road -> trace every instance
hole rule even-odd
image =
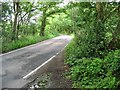
[[[2,84],[2,88],[19,88],[25,85],[26,83],[27,82],[23,80],[23,77],[38,67],[50,58],[61,50],[69,43],[72,38],[71,36],[66,35],[62,35],[57,37],[56,37],[52,39],[47,40],[42,42],[22,48],[8,53],[6,53],[0,56],[1,59],[2,57],[2,60],[0,60],[0,64],[2,64],[2,69],[1,68],[0,70],[2,70],[2,72],[0,75],[0,79]]]

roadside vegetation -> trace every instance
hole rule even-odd
[[[75,13],[73,17],[74,26],[75,28],[74,33],[75,37],[69,45],[67,46],[66,51],[66,58],[65,63],[69,68],[69,72],[66,72],[66,77],[72,80],[73,82],[72,87],[75,88],[119,88],[120,86],[120,31],[120,4],[113,2],[115,3],[104,3],[99,2],[95,3],[74,3],[75,7],[71,9],[71,13]]]
[[[1,17],[2,15],[1,21],[2,19],[1,27],[2,25],[1,37],[2,45],[0,46],[0,50],[3,53],[19,48],[32,44],[54,37],[60,35],[60,33],[64,33],[65,30],[69,30],[71,23],[67,23],[70,22],[70,19],[66,18],[65,20],[66,14],[64,13],[65,9],[64,8],[57,6],[60,2],[37,2],[39,3],[31,2],[4,2],[2,3],[1,4],[2,8],[2,12]]]
[[[2,32],[2,53],[25,46],[35,43],[57,36],[61,34],[70,34],[74,35],[74,38],[68,46],[67,46],[65,54],[65,65],[69,68],[69,72],[65,72],[66,78],[73,80],[72,81],[72,88],[119,88],[120,86],[120,2],[70,2],[66,5],[64,6],[60,6],[61,2],[37,2],[39,3],[31,2],[14,2],[10,3],[6,2],[1,4],[2,6]]]

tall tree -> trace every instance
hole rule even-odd
[[[16,39],[17,27],[18,20],[19,10],[19,2],[17,1],[16,3],[14,0],[13,4],[14,12],[14,17],[13,30],[12,40],[15,40]]]
[[[104,20],[104,6],[103,2],[96,2],[96,14],[95,27],[96,41],[97,49],[102,50],[106,49],[105,48],[105,39],[104,41],[105,37],[105,33]]]
[[[44,36],[44,31],[46,26],[46,22],[47,16],[46,15],[47,7],[45,7],[43,11],[43,13],[41,23],[40,36]]]
[[[63,8],[58,7],[60,6],[56,6],[62,2],[46,2],[44,3],[40,3],[41,5],[39,9],[41,12],[42,10],[42,17],[41,21],[42,19],[40,31],[39,35],[42,36],[44,36],[45,26],[46,28],[47,17],[48,17],[56,13],[63,12],[66,10]]]
[[[111,48],[115,49],[120,48],[120,2],[119,4],[117,12],[118,16],[118,21],[116,29],[113,33],[113,38],[111,44],[112,42],[112,44]]]

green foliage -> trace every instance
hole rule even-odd
[[[120,69],[120,50],[114,50],[116,51],[109,52],[107,56],[105,56],[104,61],[104,63],[107,65],[105,67],[111,71],[112,72],[116,71],[116,70]]]
[[[2,26],[2,46],[0,49],[2,49],[2,52],[5,52],[22,47],[28,45],[44,40],[59,35],[59,31],[60,32],[66,33],[66,30],[68,33],[71,28],[71,23],[69,18],[65,18],[66,16],[67,15],[63,13],[66,11],[63,7],[61,9],[58,4],[62,3],[60,2],[40,2],[36,3],[32,2],[17,2],[19,3],[13,2],[3,2],[2,4],[1,2],[2,8],[2,19],[1,17],[2,22],[1,26]],[[40,37],[39,38],[38,33],[40,33],[40,30],[43,26],[43,30],[44,29],[47,29],[42,31],[45,32],[45,36],[44,37]],[[62,12],[60,15],[55,15],[54,17],[56,18],[49,19],[49,17],[50,17],[57,13],[59,13]],[[44,24],[41,24],[44,22],[42,22],[44,18],[41,17],[45,17]],[[19,9],[17,11],[17,4]],[[18,14],[16,17],[18,18],[15,18],[15,16],[17,14]],[[13,26],[15,26],[15,29],[13,29]],[[15,23],[13,22],[18,21]],[[9,42],[9,46],[8,44]],[[49,22],[50,21],[52,22]],[[46,25],[46,28],[45,27]]]
[[[46,28],[45,35],[49,35],[51,37],[58,36],[59,34],[59,32],[54,29],[50,28],[52,26],[50,25],[46,26]]]
[[[116,25],[115,21],[117,22],[118,17],[116,18],[113,17],[117,15],[114,13],[112,17],[108,18],[108,21],[105,22],[100,19],[96,19],[96,15],[94,7],[94,4],[86,3],[78,3],[71,11],[71,13],[74,13],[74,16],[71,16],[74,23],[74,25],[73,23],[74,29],[75,37],[71,43],[67,46],[66,51],[66,57],[65,64],[66,64],[70,67],[69,77],[73,82],[73,88],[115,88],[119,86],[120,78],[119,79],[120,71],[120,48],[116,50],[113,50],[112,47],[116,47],[112,45],[116,44],[118,45],[119,41],[115,42],[114,43],[115,38],[118,38],[117,34],[115,37],[116,28],[117,24]],[[98,13],[97,11],[97,14],[101,14],[102,13]],[[86,9],[86,5],[88,6]],[[109,7],[108,12],[110,9]]]
[[[95,78],[97,79],[93,78],[88,79],[87,77],[83,79],[82,79],[81,83],[80,81],[76,81],[73,83],[73,87],[76,88],[82,88],[80,87],[85,88],[115,88],[116,86],[116,78],[112,76],[108,76],[104,78]]]
[[[84,57],[98,57],[103,58],[108,52],[108,48],[110,48],[109,46],[114,37],[114,32],[118,31],[116,29],[117,24],[114,22],[118,22],[118,17],[114,11],[112,17],[107,18],[107,21],[103,21],[102,19],[98,19],[97,16],[96,8],[94,3],[87,3],[83,2],[85,3],[76,3],[76,5],[75,7],[71,9],[71,13],[70,15],[73,21],[73,25],[74,29],[75,37],[76,40],[75,41],[76,45],[79,45],[76,47],[79,47],[77,52],[78,52],[79,55],[77,57],[81,58]],[[103,7],[104,5],[103,11],[106,10],[109,12],[112,11],[111,4],[107,3],[102,3]],[[119,41],[117,42],[112,42],[113,45],[114,43],[118,44],[115,46],[119,46]],[[104,16],[102,17],[104,18],[108,17],[106,16],[108,15]],[[103,13],[103,14],[107,14],[108,13],[104,12]],[[118,38],[116,34],[115,38]],[[112,45],[111,45],[111,47],[115,47]],[[113,7],[115,7],[114,5],[113,3]],[[109,7],[108,9],[105,7]],[[100,12],[98,15],[101,14]],[[87,5],[87,9],[86,7]],[[115,17],[117,18],[114,18]],[[109,15],[109,13],[108,14]]]
[[[34,35],[36,36],[30,35],[29,35],[25,37],[25,36],[21,38],[18,40],[11,42],[10,41],[8,45],[8,42],[6,42],[2,43],[2,47],[0,48],[2,52],[6,52],[16,49],[29,45],[34,44],[41,41],[51,38],[52,38],[58,35],[59,34],[55,35],[57,34],[47,33],[47,35],[45,36],[40,36],[36,34]]]
[[[80,59],[74,58],[71,56],[70,55],[68,60],[68,56],[66,61],[65,63],[69,65],[70,66],[71,66],[70,70],[70,74],[71,78],[72,79],[74,83],[73,84],[73,88],[115,88],[117,86],[117,82],[118,82],[115,76],[113,76],[113,72],[118,70],[119,68],[120,70],[120,50],[116,50],[116,51],[109,52],[109,54],[108,55],[103,58],[105,59],[95,58],[84,58]],[[67,51],[71,51],[69,50],[67,49]],[[71,53],[73,54],[72,51]]]
[[[51,31],[54,30],[58,31],[58,32],[66,34],[64,33],[69,34],[73,33],[72,28],[72,24],[71,26],[72,23],[70,18],[68,17],[67,16],[65,13],[62,13],[54,15],[49,18],[48,17],[49,24],[49,28]]]
[[[69,3],[68,6],[62,7],[59,6],[60,2],[38,2],[40,3],[22,2],[16,3],[15,9],[14,7],[15,3],[13,4],[5,2],[6,3],[2,3],[3,10],[2,11],[2,17],[1,19],[3,23],[0,25],[3,27],[2,34],[3,43],[1,48],[3,52],[7,52],[11,50],[23,47],[27,45],[33,44],[49,38],[59,35],[59,33],[69,34],[73,33],[75,37],[68,47],[66,49],[66,59],[65,63],[66,65],[67,63],[70,68],[70,72],[69,73],[71,78],[73,82],[73,87],[78,88],[115,88],[120,82],[118,77],[120,74],[119,69],[120,71],[120,34],[119,30],[120,22],[120,12],[119,10],[120,6],[118,7],[119,4],[114,2],[109,3],[105,3],[81,2]],[[38,32],[39,34],[41,28],[41,35],[44,35],[42,36],[38,36]],[[12,17],[12,15],[16,15],[17,14],[16,18]],[[15,32],[13,28],[13,27],[15,24]],[[17,10],[17,9],[17,4],[19,8],[19,10]],[[45,37],[44,34],[44,30],[45,32]],[[15,36],[15,38],[11,37]],[[14,33],[15,35],[12,34]]]

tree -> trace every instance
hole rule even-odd
[[[116,28],[113,33],[113,38],[109,44],[109,49],[115,49],[120,48],[120,3],[117,3],[119,4],[117,9],[116,7],[118,18],[118,22]]]
[[[13,29],[13,33],[12,40],[15,40],[16,39],[16,35],[18,22],[19,9],[20,8],[19,3],[20,2],[13,2],[14,12],[14,18]]]
[[[105,48],[105,39],[104,41],[105,37],[105,33],[104,20],[104,6],[102,2],[96,2],[96,13],[95,26],[96,42],[97,47],[98,45],[97,49],[102,50],[106,49]]]
[[[46,15],[47,7],[45,7],[43,11],[43,13],[41,23],[40,36],[44,36],[44,31],[46,26],[46,22],[47,16]]]
[[[41,26],[39,35],[42,36],[44,36],[44,32],[45,30],[47,17],[48,17],[56,13],[63,12],[66,10],[63,8],[58,7],[57,5],[62,2],[46,2],[44,3],[40,3],[41,5],[39,9],[41,12],[42,10],[42,18],[41,16],[42,20],[41,18],[42,23],[41,21]]]

